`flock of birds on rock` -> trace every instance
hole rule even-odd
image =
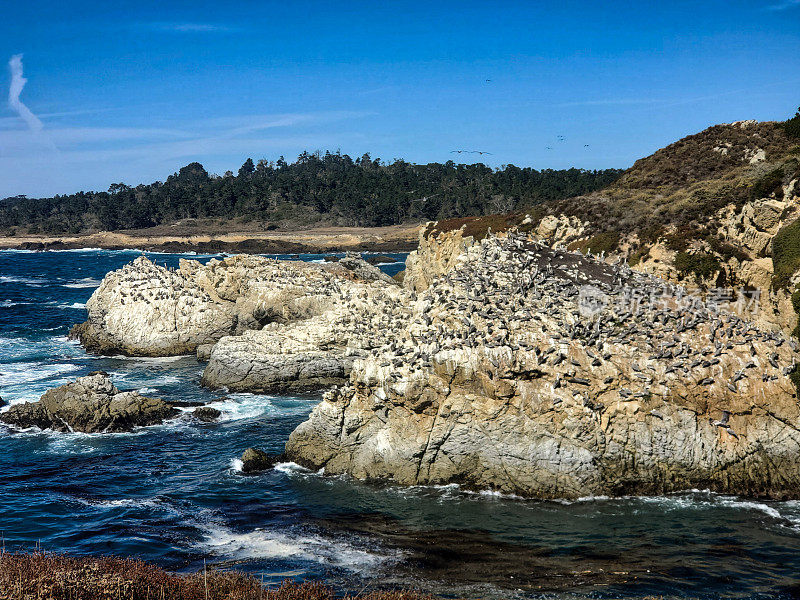
[[[574,397],[591,410],[604,411],[604,402],[612,398],[622,402],[667,399],[678,389],[698,393],[711,388],[714,395],[724,399],[727,394],[752,394],[756,383],[768,385],[778,382],[795,369],[796,344],[777,332],[763,331],[737,315],[694,306],[646,301],[650,298],[679,298],[682,290],[651,276],[632,271],[626,263],[608,264],[601,259],[560,248],[555,250],[516,233],[503,237],[490,236],[467,250],[465,257],[451,271],[435,280],[414,304],[412,317],[373,360],[390,382],[429,375],[432,368],[450,363],[450,368],[485,369],[489,379],[522,377],[548,382],[547,391],[556,406]],[[603,298],[603,306],[590,316],[581,313],[581,294],[588,288]],[[720,422],[727,433],[739,439],[724,415]],[[655,409],[649,415],[664,419]]]
[[[648,402],[659,397],[666,402],[677,389],[697,394],[704,390],[721,399],[754,393],[755,386],[778,384],[795,370],[796,343],[777,332],[763,331],[738,315],[674,301],[684,292],[655,277],[633,271],[625,262],[607,263],[602,259],[562,248],[554,249],[512,231],[504,236],[490,236],[468,248],[453,269],[435,279],[428,289],[419,294],[390,285],[349,281],[322,268],[311,268],[301,278],[295,265],[253,257],[240,286],[248,293],[279,291],[305,298],[315,294],[328,299],[329,309],[324,316],[335,346],[355,357],[364,358],[388,384],[429,376],[436,370],[470,369],[490,379],[519,377],[540,382],[540,394],[552,398],[552,407],[578,401],[589,411],[602,412],[608,400]],[[162,294],[182,296],[186,308],[212,301],[209,295],[181,272],[138,261],[117,274],[117,287],[125,302],[154,302]],[[205,268],[209,280],[224,283],[229,280],[231,264],[211,262]],[[731,411],[723,408],[721,419],[708,421],[739,440],[730,423]],[[595,304],[584,310],[587,291]],[[654,409],[647,414],[663,421],[663,415]]]

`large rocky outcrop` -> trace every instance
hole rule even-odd
[[[406,260],[406,267],[403,279],[403,286],[408,289],[416,291],[424,291],[438,277],[446,273],[453,267],[458,256],[473,242],[473,238],[464,235],[463,228],[452,232],[448,235],[431,235],[426,228],[422,228],[419,235],[419,244],[417,250],[409,254]]]
[[[573,497],[594,494],[661,493],[695,487],[730,493],[800,498],[800,407],[793,382],[796,346],[780,333],[764,331],[734,313],[717,313],[701,305],[688,305],[680,289],[621,265],[616,266],[512,236],[492,236],[462,251],[451,271],[434,279],[411,305],[411,313],[380,350],[355,360],[348,385],[329,391],[307,420],[292,433],[285,449],[289,459],[329,474],[346,473],[362,479],[387,479],[404,484],[458,484],[535,497]]]
[[[62,432],[106,433],[131,431],[134,427],[154,425],[177,415],[179,411],[160,399],[145,397],[134,391],[120,392],[113,384],[107,373],[96,372],[65,385],[49,390],[36,402],[12,405],[7,412],[0,413],[0,421],[21,428],[34,427]]]
[[[118,353],[137,356],[160,356],[192,353],[199,344],[207,343],[235,330],[237,322],[233,302],[224,302],[217,294],[211,295],[209,287],[200,285],[196,278],[198,270],[190,261],[184,261],[178,271],[158,266],[143,256],[119,270],[109,273],[87,303],[88,320],[71,331],[89,351],[106,354]]]
[[[213,259],[204,265],[194,260],[181,260],[178,270],[161,267],[142,256],[119,270],[108,274],[87,303],[88,321],[74,328],[72,333],[89,351],[111,354],[118,353],[137,356],[162,356],[195,353],[200,346],[207,355],[209,346],[225,336],[261,328],[271,322],[286,323],[319,315],[331,307],[330,291],[357,282],[369,282],[390,287],[394,282],[379,270],[352,255],[334,264],[319,265],[296,261],[280,261],[262,257],[241,255],[219,260]]]

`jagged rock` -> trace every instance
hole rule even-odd
[[[398,262],[393,258],[388,256],[382,255],[375,256],[367,257],[366,262],[372,265],[376,265],[388,263],[393,263]]]
[[[432,224],[428,223],[428,227],[421,229],[418,249],[407,257],[405,273],[403,277],[403,285],[407,290],[420,291],[427,289],[433,280],[447,272],[453,267],[458,256],[474,241],[470,236],[464,237],[462,230],[454,231],[445,236],[430,236],[428,230]]]
[[[395,284],[387,286],[382,280],[368,283],[356,282],[331,290],[328,296],[329,309],[314,317],[288,323],[271,323],[259,331],[247,331],[241,335],[224,337],[214,346],[202,379],[203,384],[209,387],[224,387],[236,391],[275,392],[295,392],[321,388],[344,383],[349,375],[354,360],[387,342],[403,317],[402,307],[408,294]]]
[[[210,407],[200,407],[195,409],[192,414],[195,418],[203,422],[213,422],[219,419],[222,413],[218,410],[214,408]]]
[[[270,469],[283,459],[283,455],[275,456],[270,455],[259,449],[251,448],[245,450],[240,459],[242,464],[241,471],[246,474],[260,472]]]
[[[207,362],[210,358],[210,356],[214,346],[214,344],[203,344],[198,346],[196,350],[196,354],[197,360],[203,362]]]
[[[0,421],[22,428],[36,427],[62,432],[104,433],[130,431],[135,427],[159,424],[177,414],[177,410],[162,400],[142,396],[137,392],[120,392],[113,384],[107,373],[96,372],[63,386],[49,390],[36,402],[13,405],[7,412],[0,414]]]
[[[312,264],[299,261],[279,261],[262,257],[241,255],[220,260],[214,259],[203,265],[196,261],[181,259],[179,269],[162,268],[142,256],[119,270],[108,274],[87,303],[88,321],[74,327],[72,333],[90,352],[142,356],[160,356],[198,353],[199,358],[210,357],[210,347],[222,337],[260,328],[271,322],[289,322],[321,314],[330,308],[332,293],[355,282],[375,282],[395,286],[396,282],[356,256],[349,256],[333,264]]]
[[[573,216],[568,217],[565,215],[546,215],[538,224],[536,231],[537,236],[548,243],[549,246],[566,245],[585,236],[586,226],[580,219]]]
[[[738,289],[758,290],[761,309],[751,317],[761,327],[781,330],[788,335],[797,326],[797,316],[791,304],[791,289],[776,289],[773,285],[774,268],[771,257],[773,240],[780,229],[800,217],[800,198],[792,194],[796,183],[792,181],[786,186],[783,200],[769,199],[755,199],[739,207],[732,204],[720,210],[717,215],[719,237],[739,250],[744,256],[720,260],[727,275],[727,286]],[[675,269],[674,262],[676,252],[669,249],[664,242],[660,241],[649,248],[647,256],[635,266],[636,270],[654,275],[674,283],[690,283]],[[706,289],[717,288],[716,281],[694,281],[699,287],[693,292],[704,297]],[[706,244],[697,240],[689,240],[696,249],[705,252],[712,251]]]
[[[120,270],[109,273],[87,303],[88,321],[73,328],[70,336],[79,339],[88,351],[104,354],[118,353],[137,356],[157,356],[187,354],[195,351],[198,345],[212,342],[235,329],[236,320],[233,308],[214,298],[193,280],[196,268],[173,270],[158,266],[142,256]],[[192,261],[184,261],[188,266]]]
[[[656,494],[691,488],[778,498],[800,497],[800,409],[795,388],[787,375],[795,368],[796,346],[779,333],[764,330],[734,315],[680,303],[680,289],[621,265],[614,265],[512,236],[493,236],[468,247],[455,261],[454,269],[436,279],[411,303],[410,312],[385,346],[354,362],[348,385],[330,391],[287,441],[287,459],[331,475],[345,473],[361,479],[388,479],[401,484],[461,484],[465,486],[543,498],[595,495]],[[663,288],[666,300],[646,301]]]

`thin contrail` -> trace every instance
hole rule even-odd
[[[42,130],[43,124],[39,118],[20,100],[20,96],[27,81],[23,76],[22,54],[18,54],[11,57],[8,64],[11,72],[11,79],[9,91],[8,102],[9,106],[18,113],[32,131],[37,132]]]

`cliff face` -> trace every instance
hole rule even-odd
[[[763,331],[738,315],[687,304],[678,290],[655,278],[573,253],[553,250],[534,241],[512,235],[486,238],[444,262],[454,262],[453,269],[433,279],[412,304],[411,313],[380,350],[355,360],[348,385],[328,392],[309,418],[292,433],[285,449],[291,460],[329,474],[345,473],[364,479],[381,478],[404,484],[460,483],[466,486],[536,497],[573,497],[594,494],[660,493],[695,487],[740,494],[796,498],[800,491],[800,408],[790,376],[794,371],[795,345],[779,333]],[[430,250],[433,262],[442,263],[441,249],[458,245],[444,240],[423,249],[410,266],[423,265]]]
[[[719,269],[706,278],[683,272],[676,265],[677,251],[670,248],[669,238],[662,238],[650,247],[634,268],[643,272],[652,274],[673,282],[705,290],[717,287],[717,281],[723,280],[723,287],[741,290],[757,290],[763,308],[754,318],[760,326],[789,334],[797,325],[797,316],[791,302],[791,292],[800,280],[800,274],[795,274],[788,287],[775,287],[774,282],[775,272],[772,255],[773,240],[780,230],[800,217],[800,196],[795,195],[795,180],[785,187],[786,193],[780,198],[763,198],[751,201],[738,208],[730,204],[715,214],[715,234],[719,240],[736,249],[736,256],[726,256],[718,251],[703,238],[688,240],[686,251],[690,254],[712,256],[718,261]]]
[[[119,270],[108,274],[87,302],[88,320],[74,328],[72,333],[89,351],[105,354],[121,354],[139,356],[160,356],[192,353],[199,344],[207,343],[235,329],[236,323],[232,303],[222,301],[212,296],[192,278],[193,271],[184,264],[180,270],[171,270],[157,266],[143,256]]]

